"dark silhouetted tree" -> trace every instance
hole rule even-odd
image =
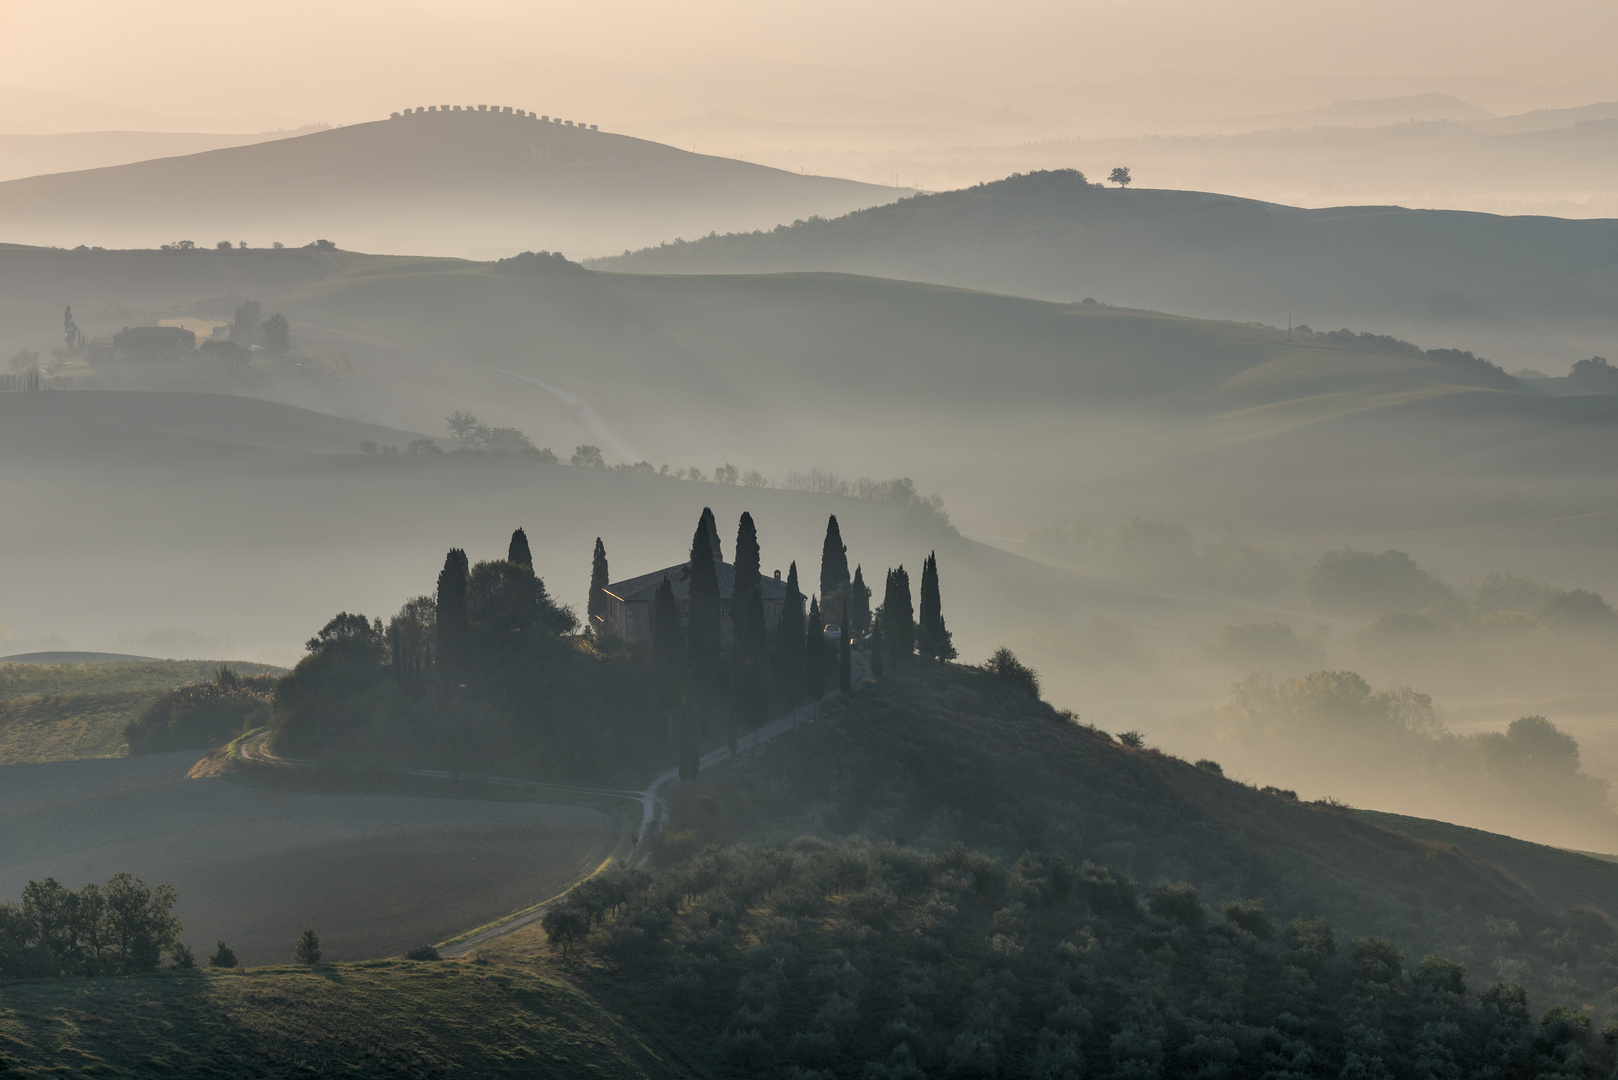
[[[437,581],[435,624],[438,643],[437,653],[439,660],[450,668],[454,678],[459,678],[464,672],[469,626],[467,600],[469,565],[467,556],[463,549],[455,548],[449,551]]]
[[[533,571],[534,565],[525,531],[519,527],[513,532],[508,549],[508,561],[526,567]]]
[[[295,944],[294,953],[294,961],[301,964],[312,965],[318,963],[321,957],[320,939],[313,929],[306,929]]]
[[[677,684],[686,666],[686,652],[682,638],[679,611],[671,582],[665,574],[654,595],[650,618],[651,658],[653,667],[670,686]]]
[[[823,547],[820,575],[820,599],[824,606],[823,611],[835,610],[835,606],[846,592],[850,583],[849,571],[846,554],[847,549],[841,537],[839,524],[835,515],[830,515],[828,521]]]
[[[853,622],[845,628],[851,637],[860,638],[870,631],[871,625],[871,610],[870,606],[871,588],[864,582],[862,567],[857,565],[849,594],[850,604],[849,617]]]
[[[809,701],[819,701],[826,693],[826,679],[831,673],[828,669],[826,653],[826,637],[825,616],[821,613],[819,598],[811,597],[809,601],[809,625],[803,637],[804,644],[803,661],[804,691],[809,695]]]
[[[777,686],[781,687],[787,706],[795,706],[801,701],[805,683],[802,672],[804,649],[805,617],[795,560],[790,565],[786,585],[786,593],[776,635]]]
[[[723,561],[722,547],[717,529],[715,517],[711,508],[705,507],[702,513],[701,524],[706,529],[709,539],[709,547],[712,558],[717,561]]]
[[[852,661],[851,632],[848,625],[849,613],[849,603],[845,596],[839,643],[839,688],[845,694],[850,693],[852,688]]]
[[[735,713],[751,727],[756,727],[768,717],[768,642],[764,611],[760,570],[760,552],[756,529],[751,514],[744,512],[739,521],[735,556],[732,601],[732,658]]]
[[[760,550],[755,525],[750,513],[744,511],[739,520],[734,563],[734,595],[739,596],[758,585],[760,576]]]
[[[1108,181],[1118,185],[1122,188],[1126,187],[1133,181],[1129,167],[1116,167],[1109,173]]]
[[[290,324],[283,314],[276,312],[263,322],[261,329],[265,351],[276,356],[284,356],[290,349]]]
[[[957,654],[941,613],[941,601],[936,556],[935,551],[925,559],[920,589],[918,622],[916,635],[918,650],[923,657],[942,661],[955,658]]]
[[[610,582],[607,556],[602,539],[597,536],[594,549],[587,610],[587,623],[593,631],[599,631],[604,625],[608,606],[607,601],[606,589]]]
[[[888,572],[883,605],[884,622],[883,629],[887,644],[887,657],[891,662],[906,659],[913,655],[915,647],[915,621],[908,574],[902,565]]]
[[[235,968],[238,962],[236,956],[224,940],[219,939],[215,952],[208,957],[208,963],[210,967]]]
[[[694,533],[688,567],[689,583],[686,638],[689,656],[690,684],[689,697],[696,712],[693,723],[700,724],[718,709],[721,650],[721,603],[717,570],[719,563],[713,556],[712,513],[706,507]]]
[[[84,336],[78,327],[74,319],[70,304],[65,310],[64,317],[64,332],[65,346],[70,354],[77,354],[84,345]]]

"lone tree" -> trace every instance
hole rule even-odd
[[[846,553],[847,549],[841,537],[839,524],[835,515],[830,514],[824,539],[820,577],[820,599],[824,605],[824,610],[834,610],[833,605],[845,595],[850,582]]]
[[[1109,182],[1117,184],[1121,188],[1127,187],[1132,181],[1132,177],[1129,168],[1121,166],[1113,169],[1109,175]]]
[[[311,929],[306,929],[296,943],[294,950],[294,961],[301,964],[312,965],[319,962],[321,955],[320,941],[318,935]]]
[[[224,940],[219,939],[215,952],[208,957],[209,967],[232,968],[236,967],[238,962],[236,956]]]
[[[594,548],[587,611],[587,625],[595,632],[604,626],[607,604],[606,588],[610,581],[607,557],[602,539],[597,536]]]
[[[476,431],[481,425],[476,415],[457,409],[446,418],[446,424],[453,438],[459,443],[466,445],[470,443]]]
[[[943,661],[956,658],[957,654],[941,613],[941,603],[936,555],[933,551],[924,562],[920,593],[919,615],[916,635],[918,650],[923,657]]]
[[[732,658],[735,713],[755,727],[765,720],[768,709],[768,644],[761,585],[759,544],[755,525],[750,513],[743,512],[739,520],[735,557],[732,607],[733,635]],[[732,743],[735,735],[734,724],[731,729]]]
[[[916,629],[908,574],[902,565],[887,574],[883,607],[884,623],[882,628],[890,659],[896,662],[910,657],[915,651]]]
[[[265,351],[275,356],[284,356],[290,350],[290,324],[282,313],[274,313],[264,321],[261,328]]]
[[[508,548],[508,561],[514,564],[524,566],[531,570],[534,564],[524,529],[519,527],[513,533]]]
[[[437,582],[435,621],[438,657],[457,672],[466,657],[466,645],[469,632],[468,603],[469,560],[463,549],[453,548],[448,552]]]

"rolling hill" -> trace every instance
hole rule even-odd
[[[1376,331],[1485,354],[1511,368],[1527,362],[1552,371],[1611,346],[1618,329],[1618,224],[1606,222],[1363,206],[1305,209],[1192,191],[1098,189],[1074,173],[1058,171],[1018,176],[968,189],[918,196],[830,221],[808,222],[770,232],[713,237],[651,248],[591,264],[601,269],[658,273],[846,272],[932,282],[1067,302],[1090,296],[1110,303],[1207,317]],[[1554,132],[1508,136],[1525,141],[1563,136]],[[1526,143],[1518,156],[1535,157]]]
[[[674,236],[763,227],[816,215],[834,215],[898,198],[904,191],[836,179],[802,175],[513,113],[493,111],[424,112],[268,142],[79,172],[27,178],[0,184],[0,236],[11,242],[52,245],[149,246],[188,238],[207,247],[219,240],[300,245],[325,236],[353,249],[459,255],[486,249],[508,254],[530,247],[600,255]]]

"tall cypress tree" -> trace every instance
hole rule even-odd
[[[907,573],[902,565],[889,571],[883,608],[885,619],[884,629],[890,660],[899,661],[914,655],[916,631],[909,578]]]
[[[519,527],[513,533],[508,548],[508,562],[524,566],[531,570],[534,566],[533,561],[525,531]]]
[[[671,694],[681,681],[686,667],[686,651],[682,640],[679,611],[671,583],[665,574],[654,595],[650,617],[651,664],[666,692]]]
[[[805,618],[797,568],[795,561],[790,564],[786,585],[786,592],[776,637],[777,684],[781,688],[786,704],[794,707],[801,701],[805,683],[803,672]]]
[[[453,679],[464,673],[469,633],[469,626],[467,602],[469,567],[467,555],[462,549],[452,548],[447,554],[437,582],[435,626],[438,640],[438,655],[450,670]]]
[[[590,584],[587,605],[587,623],[591,629],[597,631],[604,626],[607,609],[607,597],[605,591],[610,582],[607,557],[602,539],[597,537],[595,543]]]
[[[715,517],[711,508],[705,507],[702,512],[700,524],[708,533],[710,554],[713,559],[723,561],[722,548],[717,530]]]
[[[871,628],[871,611],[870,606],[871,590],[863,578],[862,566],[857,566],[849,593],[850,611],[848,618],[852,620],[850,636],[857,638],[863,637]]]
[[[846,596],[843,607],[843,620],[839,646],[839,688],[845,695],[852,692],[852,660],[851,633],[848,628],[849,606]]]
[[[693,676],[699,697],[706,701],[708,692],[717,680],[720,655],[721,627],[721,604],[716,565],[711,546],[711,511],[706,510],[694,533],[688,567],[689,589],[687,620],[687,640]]]
[[[839,524],[835,515],[830,515],[828,521],[826,534],[824,539],[820,575],[820,600],[826,605],[823,612],[829,615],[833,604],[847,591],[850,581],[846,555],[846,547],[841,538]]]
[[[750,727],[756,727],[768,717],[768,647],[760,575],[760,554],[756,528],[750,514],[745,511],[740,517],[735,552],[734,577],[731,610],[733,635],[731,653],[733,672],[734,715],[746,721]]]
[[[825,693],[824,635],[818,598],[811,598],[807,631],[805,635],[804,670],[806,695],[810,701],[818,701]]]
[[[918,650],[923,657],[942,661],[955,658],[957,654],[952,642],[952,637],[941,614],[941,602],[936,555],[933,551],[924,562],[920,592],[920,602],[916,633]]]

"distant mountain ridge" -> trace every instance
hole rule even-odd
[[[330,237],[349,249],[459,255],[474,251],[563,250],[573,254],[601,254],[675,235],[764,226],[816,215],[834,215],[897,198],[906,191],[826,177],[803,176],[755,164],[701,155],[642,140],[500,111],[423,112],[263,143],[0,184],[0,239],[19,243],[148,247],[182,238],[208,246],[219,240],[300,244],[319,237]]]

